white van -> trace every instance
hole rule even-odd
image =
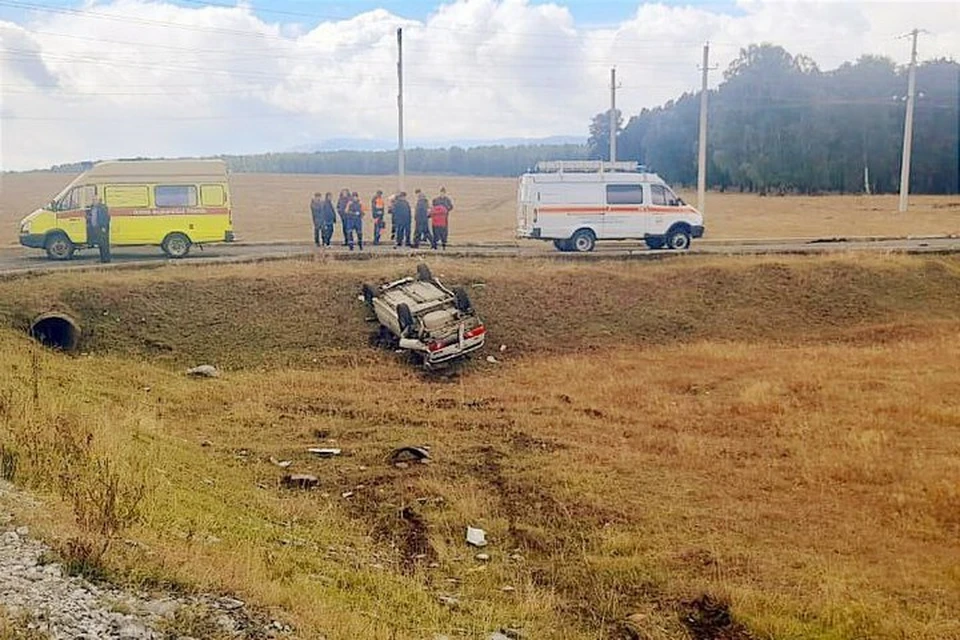
[[[684,203],[659,176],[632,162],[578,161],[539,162],[535,172],[527,173],[520,178],[518,194],[518,237],[552,241],[559,251],[592,252],[597,240],[642,240],[652,249],[686,250],[690,247],[691,239],[703,237],[704,229],[702,215],[693,207]]]

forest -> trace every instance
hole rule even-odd
[[[908,70],[883,57],[867,56],[824,73],[810,57],[791,54],[779,46],[765,44],[746,47],[725,71],[722,83],[708,94],[708,183],[711,188],[761,192],[789,192],[887,193],[899,190],[899,182]],[[955,194],[960,190],[960,63],[948,60],[933,60],[918,65],[910,191],[916,193]],[[635,159],[661,174],[669,182],[690,185],[697,183],[697,148],[700,95],[698,91],[632,116],[618,134],[618,159]],[[609,111],[597,114],[591,123],[589,145],[591,158],[606,158],[609,151]]]

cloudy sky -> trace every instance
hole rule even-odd
[[[826,70],[866,53],[886,54],[901,64],[909,61],[909,41],[897,37],[914,27],[929,30],[920,39],[920,58],[960,57],[960,3],[926,2],[735,0],[642,3],[610,0],[449,0],[443,3],[420,0],[252,0],[236,4],[234,0],[0,0],[0,169],[34,168],[84,159],[278,151],[330,139],[356,138],[395,139],[396,126],[396,29],[403,26],[408,140],[447,141],[561,135],[585,136],[590,116],[609,107],[609,68],[616,65],[621,87],[617,103],[628,115],[699,87],[701,44],[711,41],[712,86],[741,47],[765,40],[811,56]]]

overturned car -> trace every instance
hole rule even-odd
[[[486,333],[485,326],[473,307],[465,289],[458,287],[449,289],[433,276],[426,264],[418,264],[416,278],[409,277],[378,286],[364,283],[362,290],[363,300],[374,313],[379,324],[379,338],[400,348],[416,354],[427,368],[434,368],[459,359],[483,347]]]

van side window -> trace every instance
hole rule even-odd
[[[225,191],[222,185],[211,185],[207,184],[200,187],[200,198],[202,206],[211,207],[221,207],[226,203]]]
[[[80,186],[74,188],[58,202],[57,210],[64,211],[80,209],[88,207],[93,204],[93,199],[96,194],[96,185],[86,185]]]
[[[145,208],[149,207],[148,187],[145,185],[109,185],[104,187],[104,202],[109,207],[134,208]]]
[[[639,184],[619,185],[615,184],[606,185],[606,192],[607,204],[611,205],[626,204],[643,204],[642,186]]]
[[[157,185],[155,188],[155,203],[157,207],[195,207],[197,204],[197,188],[193,185]]]
[[[666,206],[670,204],[670,196],[664,186],[660,185],[651,185],[652,204],[655,205]]]

